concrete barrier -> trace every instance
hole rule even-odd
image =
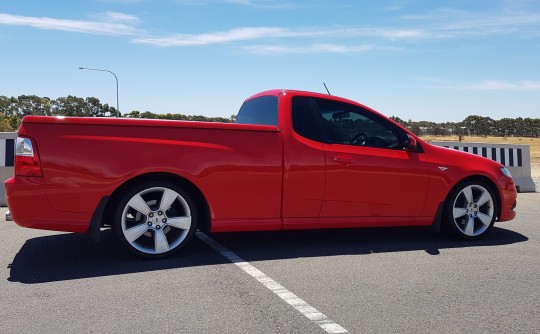
[[[0,132],[0,206],[7,206],[5,195],[4,182],[8,179],[14,175],[14,163],[15,141],[18,133],[10,132]]]
[[[431,144],[475,154],[498,162],[505,166],[511,173],[515,181],[518,192],[535,192],[536,188],[531,175],[531,168],[530,149],[529,145],[499,144],[476,143],[458,142],[444,142],[432,141]]]

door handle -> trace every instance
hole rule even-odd
[[[347,164],[347,165],[353,162],[353,160],[352,156],[346,155],[335,155],[337,156],[332,156],[331,160],[334,162],[336,162],[342,164]]]

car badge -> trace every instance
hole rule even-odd
[[[439,166],[438,168],[442,171],[446,171],[448,168],[443,166]]]

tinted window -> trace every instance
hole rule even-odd
[[[295,132],[304,137],[316,141],[320,141],[320,135],[315,117],[315,115],[310,106],[310,99],[305,97],[294,97],[292,103],[292,110],[293,128]]]
[[[329,100],[317,99],[322,126],[329,141],[335,143],[384,148],[399,148],[400,146],[396,128],[390,123],[368,110],[348,104]]]
[[[247,101],[242,105],[237,116],[236,123],[245,124],[272,125],[278,126],[278,98],[275,96],[262,96]]]

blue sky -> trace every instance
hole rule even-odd
[[[0,95],[15,96],[26,94],[56,98],[69,95],[97,97],[103,102],[116,106],[115,79],[110,73],[78,70],[78,66],[114,71],[119,80],[120,109],[124,114],[132,110],[228,117],[236,112],[245,98],[262,90],[284,88],[324,92],[324,81],[333,94],[352,99],[372,107],[389,116],[394,115],[406,120],[459,121],[472,114],[500,119],[506,117],[540,117],[540,0],[369,1],[323,0],[303,1],[275,0],[134,0],[43,1],[0,0],[0,33],[1,53]]]

